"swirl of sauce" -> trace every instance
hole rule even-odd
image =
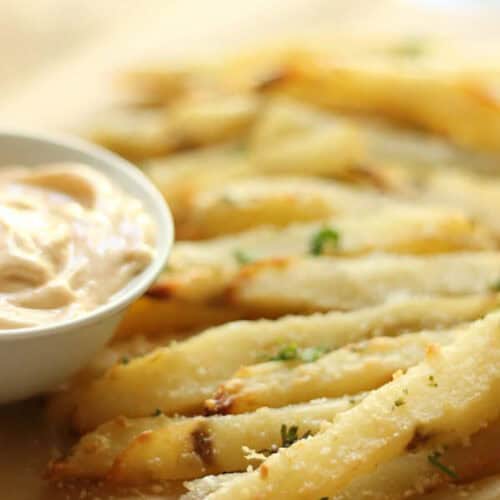
[[[124,193],[105,176],[92,168],[78,164],[58,164],[33,167],[3,167],[0,171],[0,330],[50,324],[81,316],[105,303],[148,265],[154,257],[155,229],[154,223],[139,201]]]

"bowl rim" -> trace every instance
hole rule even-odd
[[[156,251],[154,258],[144,270],[127,283],[111,297],[109,301],[81,316],[63,321],[30,327],[16,328],[0,330],[0,342],[10,340],[54,335],[84,328],[120,312],[136,299],[140,297],[157,277],[165,266],[174,242],[174,223],[170,208],[159,191],[140,169],[121,157],[99,146],[90,143],[84,140],[65,134],[53,134],[14,128],[0,128],[0,137],[6,137],[34,142],[45,142],[61,148],[85,154],[100,163],[110,167],[112,171],[119,172],[126,176],[130,182],[134,184],[149,198],[150,208],[144,207],[153,218],[157,226]],[[126,190],[124,185],[112,178],[122,189]],[[110,177],[109,173],[104,171],[103,175]],[[131,196],[137,199],[136,195],[127,193]]]

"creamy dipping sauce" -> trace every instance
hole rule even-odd
[[[105,303],[151,262],[155,251],[155,225],[139,201],[126,194],[105,176],[92,168],[78,164],[58,164],[33,167],[0,167],[0,330],[50,324],[79,317]]]

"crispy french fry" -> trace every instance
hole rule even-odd
[[[134,161],[141,160],[145,158],[159,156],[171,153],[181,146],[179,137],[174,136],[171,121],[166,110],[162,108],[153,108],[128,107],[113,109],[96,117],[90,135],[92,140]]]
[[[280,257],[301,256],[315,252],[324,255],[352,256],[377,251],[408,254],[426,254],[471,249],[494,249],[493,240],[484,229],[474,223],[459,211],[413,206],[402,206],[381,210],[363,217],[339,217],[321,222],[294,224],[282,229],[272,227],[256,229],[230,236],[196,242],[180,242],[174,247],[167,269],[153,287],[151,291],[162,291],[168,296],[190,301],[207,301],[222,294],[238,274],[242,265],[265,259]],[[318,248],[314,243],[322,234],[338,239],[328,240]]]
[[[457,487],[456,486],[446,487],[428,495],[418,497],[414,500],[455,500],[458,498],[465,498],[471,500],[497,500],[500,496],[500,474],[465,485]]]
[[[461,207],[492,230],[500,241],[500,222],[498,215],[500,208],[500,183],[497,177],[482,177],[468,173],[448,169],[437,172],[427,178],[418,194],[420,199],[456,207]]]
[[[375,113],[444,135],[457,144],[481,150],[499,151],[500,114],[497,101],[489,89],[498,82],[498,75],[484,71],[473,72],[447,65],[421,64],[422,57],[409,62],[397,54],[391,59],[387,57],[364,64],[355,59],[339,58],[324,50],[310,52],[292,61],[286,77],[267,87],[277,92],[285,92],[306,101],[330,109],[353,112]],[[469,119],[464,123],[463,116]]]
[[[497,284],[500,267],[500,253],[495,252],[463,253],[423,256],[371,255],[354,259],[321,257],[317,258],[301,258],[277,259],[244,267],[231,286],[227,299],[233,304],[275,314],[336,309],[350,310],[378,304],[404,297],[429,296],[458,296],[476,293],[487,293]]]
[[[260,105],[260,100],[257,96],[247,95],[234,95],[217,94],[191,98],[178,101],[170,107],[170,114],[173,130],[188,143],[199,145],[214,144],[242,137],[249,128],[255,119]]]
[[[142,168],[162,193],[169,204],[174,216],[176,224],[182,229],[182,220],[190,208],[191,201],[198,193],[218,187],[229,181],[243,177],[251,176],[254,172],[247,156],[242,149],[240,144],[233,144],[200,149],[195,149],[148,161]]]
[[[347,177],[350,167],[363,163],[364,150],[356,127],[346,119],[342,120],[291,101],[278,100],[269,104],[257,123],[253,132],[250,147],[252,158],[259,171],[293,174],[323,175]]]
[[[452,342],[455,334],[453,331],[411,333],[395,337],[380,337],[369,340],[351,344],[320,357],[324,351],[320,348],[299,351],[294,345],[284,346],[277,354],[285,359],[240,368],[231,379],[221,384],[213,399],[206,400],[205,407],[208,412],[213,413],[223,412],[235,414],[248,412],[264,406],[277,407],[308,401],[320,397],[337,397],[374,389],[391,380],[394,373],[398,370],[404,370],[420,362],[424,357],[426,348],[431,344],[446,345]]]
[[[362,214],[395,202],[377,194],[353,189],[332,181],[310,178],[286,177],[272,178],[261,177],[230,183],[221,187],[201,193],[192,200],[192,206],[184,221],[183,234],[192,239],[208,238],[241,231],[263,225],[285,226],[293,222],[301,222],[319,220],[342,214]]]
[[[306,500],[339,493],[354,479],[401,455],[405,450],[427,440],[427,447],[438,447],[461,442],[500,417],[500,314],[494,313],[484,319],[472,324],[458,335],[454,343],[441,349],[436,346],[428,351],[426,359],[390,383],[371,393],[355,407],[338,415],[333,423],[316,436],[300,441],[270,457],[256,471],[245,474],[229,482],[207,498],[211,500],[265,498],[275,498],[276,493],[285,498]],[[439,455],[434,455],[434,462],[439,459]]]
[[[338,413],[352,407],[362,399],[363,395],[355,397],[325,400],[278,409],[263,408],[253,413],[237,416],[177,418],[169,418],[162,416],[131,420],[118,418],[99,427],[96,431],[83,437],[68,457],[53,464],[49,472],[52,479],[91,478],[106,479],[119,483],[143,484],[150,481],[195,478],[205,474],[246,470],[249,464],[258,464],[259,460],[248,458],[244,448],[264,451],[259,454],[275,452],[281,445],[287,445],[286,437],[301,438],[305,433],[315,434],[319,431],[323,421],[332,421]],[[282,431],[286,439],[283,443]]]
[[[234,307],[212,305],[196,304],[183,301],[169,300],[163,295],[157,297],[150,293],[132,304],[126,312],[125,316],[114,335],[114,339],[122,339],[140,335],[150,338],[161,337],[171,333],[191,332],[230,321],[250,317],[245,311]]]
[[[78,398],[78,403],[74,416],[74,425],[81,431],[89,430],[114,417],[121,415],[132,417],[149,416],[158,408],[166,414],[200,411],[206,398],[210,397],[220,383],[230,376],[242,365],[254,363],[266,355],[273,355],[283,343],[294,343],[301,347],[323,346],[332,349],[370,337],[384,335],[396,335],[403,331],[444,327],[475,319],[498,307],[500,294],[482,297],[442,298],[422,298],[409,300],[352,313],[333,313],[303,317],[289,317],[274,321],[265,320],[237,322],[211,329],[187,340],[156,351],[143,357],[132,360],[126,365],[116,365],[101,378],[89,385]]]
[[[333,500],[357,500],[364,498],[371,500],[403,499],[423,492],[432,490],[439,486],[457,480],[428,460],[435,452],[435,448],[429,448],[424,446],[416,450],[411,450],[381,465],[371,473],[356,478],[339,493],[329,496]],[[500,469],[500,451],[497,445],[500,434],[500,426],[498,421],[473,435],[467,445],[455,445],[443,450],[439,462],[457,475],[459,482],[475,480],[486,475],[498,473]],[[182,496],[180,500],[200,500],[219,489],[225,483],[242,476],[241,472],[214,476],[209,476],[184,483],[189,492]],[[498,491],[488,487],[485,491]],[[455,497],[444,496],[447,500]],[[453,491],[457,492],[455,484]],[[437,492],[437,498],[442,499]],[[490,500],[489,496],[483,500]]]

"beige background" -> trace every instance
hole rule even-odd
[[[500,39],[500,2],[491,0],[399,0],[176,0],[0,0],[0,125],[71,129],[96,108],[106,105],[111,99],[112,76],[121,68],[139,60],[166,58],[198,57],[271,39],[294,36],[343,33],[365,36],[375,33],[415,35],[430,32],[461,43],[466,39],[468,45],[480,42],[489,51],[492,40]]]

